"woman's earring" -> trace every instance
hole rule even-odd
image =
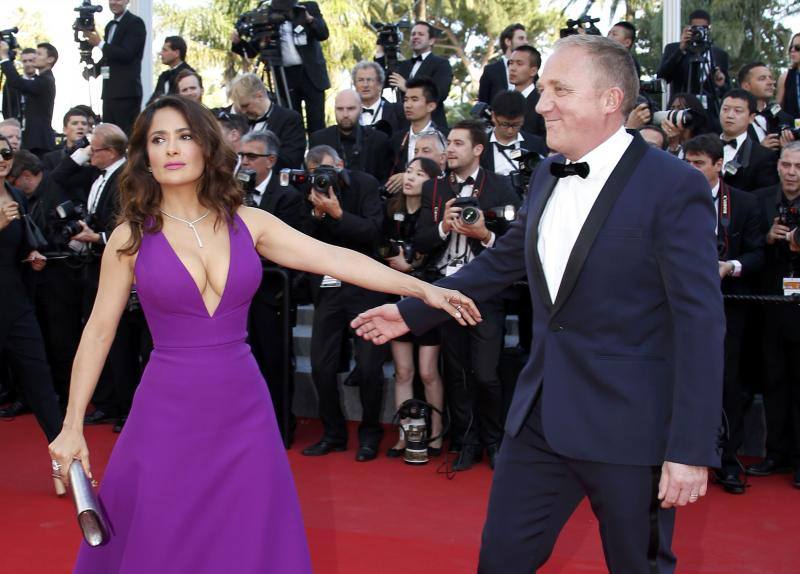
[[[147,168],[146,168],[149,173],[152,173],[152,167],[149,165],[147,165]]]

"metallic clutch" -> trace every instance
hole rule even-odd
[[[95,547],[99,546],[107,541],[109,537],[108,521],[90,481],[86,474],[80,461],[76,461],[70,465],[69,474],[73,498],[77,513],[77,519],[85,540],[90,546]]]

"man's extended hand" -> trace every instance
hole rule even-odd
[[[708,471],[706,467],[694,466],[665,461],[662,466],[662,473],[659,485],[658,498],[661,502],[661,508],[669,508],[679,506],[684,506],[688,503],[693,503],[706,494],[707,486]]]

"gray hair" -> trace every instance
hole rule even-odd
[[[280,140],[272,131],[266,130],[261,130],[248,133],[241,138],[240,143],[242,144],[252,142],[257,142],[262,144],[264,149],[264,154],[277,156],[280,148]]]
[[[626,117],[634,109],[639,92],[639,82],[632,56],[629,50],[614,41],[602,36],[576,34],[560,39],[554,44],[554,51],[569,48],[579,48],[592,58],[591,66],[585,67],[592,70],[600,88],[619,87],[623,93],[623,100],[620,112]]]
[[[21,129],[21,125],[20,121],[15,118],[10,118],[0,121],[0,127],[11,126],[18,128],[16,129]]]
[[[327,156],[331,157],[336,162],[342,161],[337,151],[332,147],[328,145],[319,145],[309,149],[305,157],[306,166],[313,164],[316,166],[323,164],[323,159]]]
[[[434,139],[439,152],[442,153],[446,151],[446,139],[443,134],[439,131],[435,129],[430,129],[420,132],[416,137],[416,143],[423,139]]]
[[[259,93],[267,95],[268,91],[262,80],[255,73],[245,73],[237,76],[231,83],[229,95],[232,101],[236,103],[241,97],[251,98]]]
[[[360,61],[352,68],[351,77],[354,86],[356,81],[356,73],[361,70],[370,69],[374,70],[377,76],[379,85],[383,86],[385,81],[385,74],[384,70],[380,65],[373,61]]]
[[[788,143],[782,147],[780,156],[782,157],[784,152],[788,151],[793,152],[800,152],[800,140],[795,140]]]

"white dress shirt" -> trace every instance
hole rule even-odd
[[[412,127],[409,128],[407,155],[407,163],[411,162],[415,156],[415,143],[419,133],[423,133],[434,129],[432,121],[428,121],[430,122],[420,131],[415,133]]]
[[[534,83],[531,83],[530,85],[520,92],[526,99],[536,88]]]
[[[120,16],[115,18],[112,21],[116,23],[110,28],[107,41],[103,40],[99,43],[97,47],[102,50],[106,43],[112,43],[115,33],[118,27],[119,23],[125,16],[128,12],[126,8]]]
[[[283,66],[288,67],[302,64],[302,59],[295,45],[307,45],[307,36],[304,28],[300,27],[301,31],[296,34],[295,29],[291,21],[287,20],[280,25],[280,40],[282,60]]]
[[[494,173],[505,176],[512,172],[519,170],[519,162],[509,158],[510,154],[510,150],[506,150],[505,153],[499,149],[497,144],[504,145],[512,145],[515,150],[520,149],[524,138],[518,133],[516,140],[508,144],[502,144],[497,140],[495,132],[493,130],[489,140],[493,152],[494,166]]]
[[[767,119],[762,115],[757,114],[754,118],[752,122],[755,131],[758,138],[759,142],[762,142],[766,136],[768,132]]]
[[[747,132],[745,131],[736,138],[737,145],[735,149],[729,145],[724,145],[723,150],[723,164],[726,165],[733,160],[737,153],[740,149],[747,137]],[[724,134],[721,134],[719,139],[726,140]]]
[[[87,202],[87,211],[90,215],[95,213],[106,184],[116,170],[120,168],[125,163],[126,158],[122,157],[105,169],[105,174],[96,178],[91,187]]]
[[[268,174],[266,178],[259,184],[255,188],[252,193],[252,198],[258,207],[260,205],[263,197],[270,182],[273,172],[272,168]]]
[[[430,50],[429,50],[419,55],[419,56],[422,59],[416,62],[415,62],[410,72],[409,79],[414,78],[420,67],[426,58],[431,54]]]
[[[595,202],[612,171],[619,162],[632,140],[632,136],[625,131],[623,126],[611,136],[577,161],[589,163],[590,172],[585,180],[576,175],[561,178],[555,186],[544,210],[538,227],[539,237],[537,247],[551,299],[555,302],[568,260],[580,232]]]
[[[370,126],[375,124],[382,119],[382,114],[385,101],[380,97],[371,105],[362,104],[362,110],[372,110],[373,114],[361,112],[359,119],[359,123],[363,126]]]

